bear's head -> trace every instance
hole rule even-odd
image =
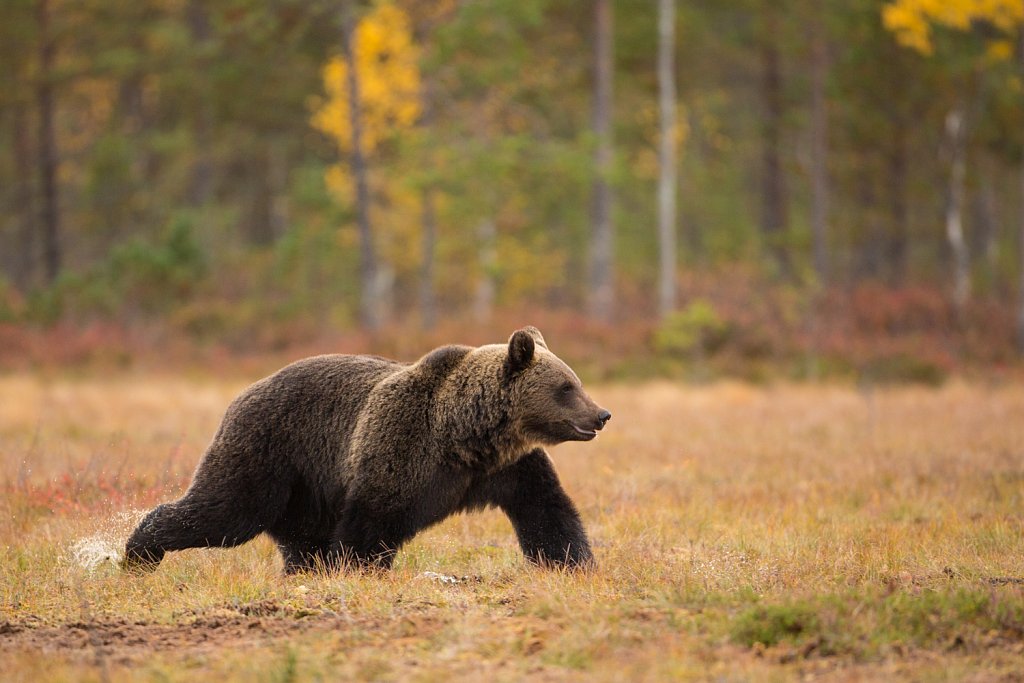
[[[567,441],[586,441],[595,438],[611,417],[611,413],[594,402],[583,389],[579,379],[569,366],[549,351],[540,331],[534,327],[524,327],[511,335],[504,367],[507,381],[514,386],[513,394],[516,407],[515,414],[523,435],[527,441],[545,445],[553,445]]]

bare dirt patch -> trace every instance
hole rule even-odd
[[[208,610],[200,614],[186,615],[174,624],[120,619],[77,621],[56,625],[47,625],[31,620],[0,622],[0,653],[28,651],[59,655],[63,658],[101,659],[129,663],[156,652],[172,652],[179,654],[230,647],[235,649],[265,645],[271,641],[307,633],[352,625],[352,618],[328,611],[309,611],[283,607],[271,601]]]

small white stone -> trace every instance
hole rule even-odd
[[[456,584],[461,583],[461,579],[457,577],[438,573],[430,571],[425,571],[418,577],[428,579],[447,584]]]

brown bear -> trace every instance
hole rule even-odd
[[[389,568],[398,549],[418,532],[458,512],[497,506],[510,518],[525,557],[537,564],[576,567],[591,565],[593,557],[579,514],[563,489],[543,446],[593,439],[612,415],[589,399],[574,371],[549,351],[538,329],[529,326],[513,333],[507,344],[440,347],[410,365],[369,355],[323,355],[299,361],[249,387],[231,403],[183,498],[151,510],[127,540],[124,567],[131,569],[155,568],[166,552],[196,547],[235,547],[266,531],[283,553],[286,572],[356,565]]]

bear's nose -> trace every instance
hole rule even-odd
[[[611,414],[608,410],[603,410],[598,414],[597,418],[600,424],[599,428],[603,428],[603,427],[611,418]]]

